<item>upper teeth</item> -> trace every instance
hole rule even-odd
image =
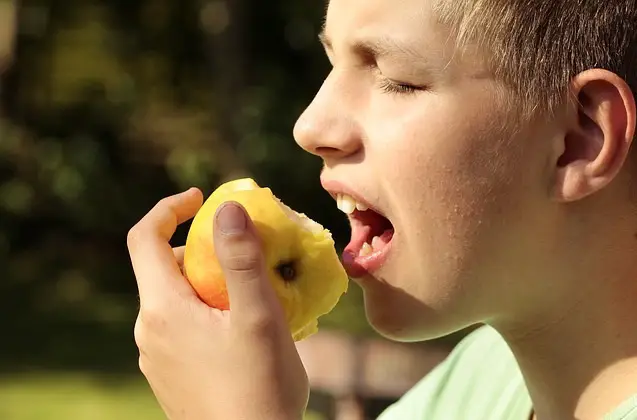
[[[352,197],[346,194],[337,194],[337,207],[342,211],[347,214],[352,214],[356,209],[360,211],[365,211],[369,209],[365,204],[358,202]]]

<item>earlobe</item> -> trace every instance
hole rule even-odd
[[[555,163],[556,174],[554,188],[555,198],[559,201],[567,202],[579,200],[600,190],[610,183],[622,169],[635,133],[635,99],[630,88],[624,80],[615,74],[606,70],[594,69],[580,73],[572,80],[572,91],[578,100],[571,111],[572,117],[561,141],[560,154]]]

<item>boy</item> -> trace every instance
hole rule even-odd
[[[296,142],[325,161],[321,179],[326,190],[369,207],[387,228],[366,238],[355,213],[350,215],[353,236],[343,258],[347,269],[364,290],[367,318],[379,333],[399,341],[427,340],[479,323],[488,324],[470,335],[442,364],[380,418],[384,420],[435,419],[637,419],[637,197],[635,189],[637,154],[630,147],[635,133],[637,78],[637,2],[633,0],[577,1],[534,0],[330,0],[322,40],[334,69],[294,129]],[[222,315],[200,303],[179,272],[180,251],[167,245],[176,225],[192,217],[202,203],[201,192],[193,190],[163,200],[131,230],[128,244],[140,291],[141,307],[135,333],[140,352],[140,367],[170,419],[301,419],[308,396],[307,380],[273,294],[262,272],[260,248],[250,221],[240,207],[230,202],[217,213],[216,245],[227,276],[232,312]]]

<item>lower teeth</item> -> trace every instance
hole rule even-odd
[[[364,243],[359,253],[360,258],[361,257],[364,257],[370,255],[373,251],[373,247],[368,243]]]
[[[359,252],[359,257],[365,257],[371,255],[373,252],[378,250],[387,244],[378,236],[374,236],[371,241],[371,244],[367,242],[363,244],[362,248]]]

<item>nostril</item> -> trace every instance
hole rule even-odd
[[[331,147],[320,146],[315,148],[315,152],[317,155],[324,156],[331,156],[340,153],[339,149],[332,147]]]

